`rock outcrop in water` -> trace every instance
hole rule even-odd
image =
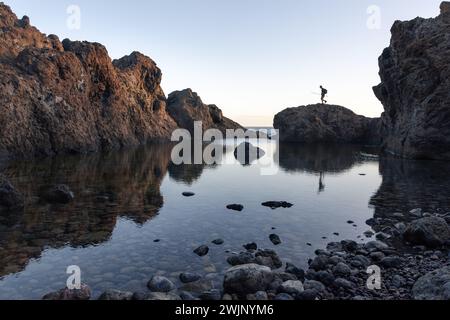
[[[383,144],[383,150],[405,158],[434,159],[450,159],[450,9],[450,2],[442,2],[441,7],[441,14],[433,19],[417,18],[413,20],[404,22],[396,21],[392,28],[392,39],[389,47],[385,49],[379,60],[381,84],[374,88],[374,92],[384,106],[385,112],[382,117],[382,125],[385,132]]]
[[[168,139],[176,124],[166,111],[166,98],[160,85],[162,72],[151,59],[137,52],[112,62],[105,47],[97,43],[75,42],[66,39],[62,42],[54,35],[46,36],[30,25],[28,17],[18,19],[8,6],[0,4],[0,156],[44,156],[65,153],[83,153],[140,144],[152,139]]]
[[[280,141],[287,142],[316,143],[320,142],[333,143],[377,144],[380,140],[379,133],[379,119],[372,119],[357,115],[350,110],[340,106],[320,104],[303,106],[295,108],[289,108],[276,115],[274,121],[274,128],[280,130]]]
[[[193,134],[194,126],[194,122],[198,121],[202,121],[203,130],[214,129],[218,129],[224,133],[228,129],[243,129],[243,127],[237,123],[223,116],[222,110],[221,110],[215,105],[208,105],[204,104],[198,94],[189,89],[184,89],[186,90],[172,92],[168,98],[168,111],[180,128],[188,129]]]

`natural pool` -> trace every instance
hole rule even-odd
[[[209,166],[205,165],[187,165],[175,166],[171,161],[171,145],[155,145],[97,155],[61,157],[42,160],[5,163],[2,171],[27,198],[25,213],[0,213],[0,299],[40,299],[44,294],[63,288],[67,280],[66,268],[70,265],[79,265],[82,271],[82,281],[92,288],[94,298],[110,288],[132,291],[145,291],[147,281],[155,274],[166,276],[178,284],[178,273],[188,271],[201,273],[220,287],[224,271],[229,267],[226,261],[231,252],[241,251],[244,243],[255,242],[262,248],[274,248],[283,259],[304,268],[316,249],[323,248],[329,241],[360,238],[369,228],[364,222],[375,215],[387,215],[416,208],[449,210],[450,166],[439,162],[406,161],[397,159],[367,159],[360,156],[361,152],[370,153],[375,151],[363,147],[318,145],[312,146],[282,144],[274,148],[279,155],[276,175],[262,175],[258,165],[244,166],[238,163]],[[67,205],[49,205],[39,198],[40,191],[49,186],[62,183],[69,185],[76,195],[75,201]],[[260,204],[270,200],[280,200],[294,203],[293,208],[272,210]],[[205,243],[211,248],[207,257],[198,257],[192,250]],[[282,238],[282,244],[276,247],[269,241],[269,235],[275,232]],[[226,204],[238,203],[246,206],[242,212],[226,210]],[[223,163],[229,163],[234,152],[224,154]],[[213,245],[211,241],[221,237],[225,242],[220,246]],[[184,191],[194,192],[196,196],[188,198],[181,196]],[[267,152],[266,157],[274,157],[274,152]]]

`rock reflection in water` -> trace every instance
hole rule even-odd
[[[14,162],[3,170],[7,176],[13,177],[13,184],[26,196],[27,202],[23,213],[1,213],[0,218],[0,277],[23,270],[30,259],[39,257],[46,247],[57,248],[67,245],[74,247],[81,247],[100,244],[108,240],[114,230],[118,217],[128,218],[141,225],[157,215],[164,202],[163,197],[160,192],[160,185],[167,171],[170,160],[171,145],[153,145],[147,147],[102,155],[57,158],[34,162]],[[77,197],[71,204],[63,206],[48,205],[39,198],[42,189],[58,183],[69,184]]]
[[[383,178],[382,183],[375,195],[371,199],[369,204],[375,208],[375,218],[389,217],[398,212],[402,213],[406,213],[415,208],[422,208],[424,212],[435,212],[438,210],[450,211],[450,186],[449,182],[450,172],[450,164],[446,162],[436,161],[422,161],[404,160],[392,158],[380,159],[380,165],[379,169]]]

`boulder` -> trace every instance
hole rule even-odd
[[[237,266],[226,271],[223,285],[226,293],[243,295],[252,294],[261,291],[266,291],[273,279],[273,275],[270,268],[255,264],[248,264],[246,265]]]
[[[424,245],[430,247],[435,247],[440,246],[446,243],[450,238],[450,228],[445,220],[441,218],[435,217],[427,217],[412,222],[406,229],[403,235],[404,239],[408,242],[414,245]]]
[[[450,30],[448,26],[450,22],[449,3],[444,1],[441,6],[441,13],[437,18],[426,19],[418,17],[410,21],[396,21],[391,30],[392,35],[390,46],[384,50],[379,59],[379,63],[381,83],[374,90],[375,94],[382,103],[385,111],[382,116],[382,127],[383,137],[382,148],[385,152],[406,158],[423,159],[450,159],[450,106],[448,102],[450,98]]]
[[[321,142],[328,143],[353,143],[376,144],[380,141],[379,132],[379,119],[372,119],[357,115],[352,111],[341,106],[321,104],[317,104],[287,109],[276,115],[274,121],[274,127],[280,131],[280,141],[285,142],[317,143]]]
[[[446,266],[446,267],[433,271],[418,279],[418,280],[414,285],[412,291],[414,299],[419,300],[450,300],[450,266]]]
[[[91,297],[91,289],[86,285],[82,284],[80,289],[79,290],[75,289],[71,290],[72,289],[65,288],[55,292],[50,293],[46,295],[41,299],[46,300],[58,300],[62,301],[79,300],[89,300]]]

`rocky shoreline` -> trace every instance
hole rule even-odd
[[[362,243],[349,240],[329,243],[326,248],[317,250],[314,257],[308,261],[308,270],[303,270],[290,263],[285,263],[273,249],[258,249],[257,243],[243,244],[244,251],[237,253],[227,252],[226,260],[231,267],[225,272],[222,288],[215,287],[210,279],[194,273],[182,273],[178,276],[183,285],[177,288],[173,282],[164,277],[155,275],[149,279],[147,292],[128,292],[111,289],[104,292],[97,298],[101,300],[182,300],[227,301],[328,300],[450,300],[450,228],[448,224],[450,220],[450,213],[422,213],[422,209],[415,209],[408,214],[417,218],[409,223],[398,222],[391,228],[389,219],[370,219],[367,223],[373,226],[374,230],[384,230],[377,233],[371,231],[365,232],[365,237],[380,239]],[[80,290],[71,290],[65,289],[43,296],[47,300],[88,300],[92,298],[90,288],[84,284]],[[207,255],[209,250],[208,245],[202,245],[193,252],[201,257]],[[379,287],[376,286],[376,278],[371,278],[378,269],[380,272]],[[276,245],[282,245],[279,235],[271,234],[270,239],[276,238],[280,241],[272,242]],[[211,242],[219,246],[224,243],[224,239],[216,239]],[[405,215],[395,214],[393,219],[404,220]]]

